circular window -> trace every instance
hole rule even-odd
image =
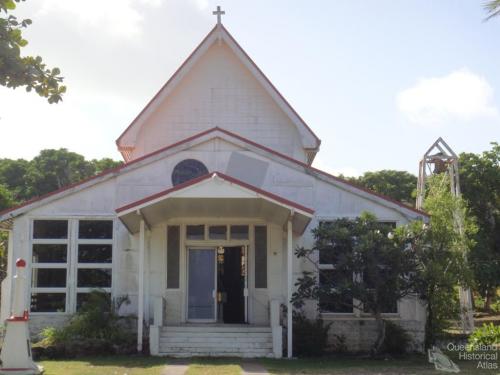
[[[191,159],[187,159],[178,163],[175,167],[172,173],[172,183],[174,186],[185,182],[208,173],[208,170],[204,164],[197,160]]]

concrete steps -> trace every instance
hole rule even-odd
[[[273,349],[272,332],[270,327],[263,327],[240,325],[217,325],[213,326],[193,325],[186,325],[184,326],[172,326],[162,327],[160,332],[159,355],[177,357],[209,356],[218,357],[223,357],[227,356],[251,358],[260,357],[273,357]]]

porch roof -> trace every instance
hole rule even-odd
[[[291,217],[293,232],[303,233],[314,214],[314,210],[219,172],[212,172],[116,209],[117,215],[132,235],[140,231],[140,221],[144,220],[147,226],[152,226],[170,218],[181,217],[208,218],[219,217],[262,218],[280,225],[285,224]]]

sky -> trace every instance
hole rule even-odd
[[[323,142],[313,165],[330,173],[357,176],[364,172],[385,169],[405,170],[417,174],[419,160],[430,145],[440,136],[457,152],[481,152],[490,148],[490,142],[500,140],[500,17],[484,22],[483,2],[472,0],[377,0],[336,0],[332,1],[264,0],[29,0],[20,4],[15,12],[18,17],[32,18],[33,24],[23,33],[29,44],[22,53],[40,55],[50,67],[60,67],[68,89],[62,103],[50,105],[43,99],[20,88],[13,90],[0,86],[1,158],[33,158],[43,149],[63,147],[89,158],[121,158],[116,149],[115,140],[217,22],[211,11],[219,4],[226,13],[221,20],[229,31]]]

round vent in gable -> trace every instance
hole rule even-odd
[[[175,167],[172,173],[172,183],[174,186],[185,182],[208,173],[208,170],[204,164],[197,160],[193,159],[187,159],[178,163]]]

